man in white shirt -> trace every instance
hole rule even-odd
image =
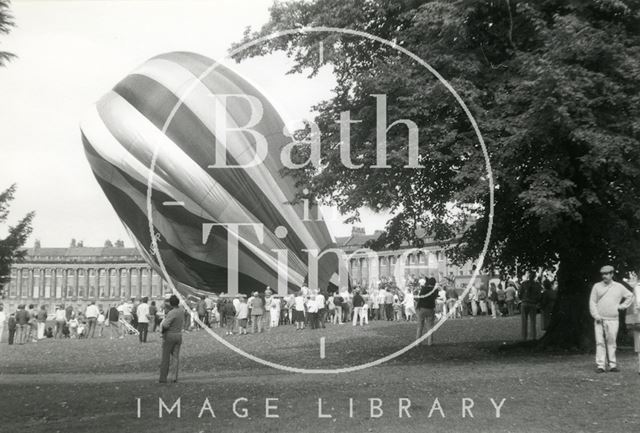
[[[137,308],[136,313],[138,319],[138,323],[139,339],[140,343],[146,343],[147,339],[148,328],[149,320],[149,311],[148,298],[144,296]]]
[[[609,372],[619,372],[616,361],[616,341],[619,324],[619,310],[626,310],[633,301],[633,294],[621,284],[613,281],[614,268],[608,265],[601,268],[602,281],[594,284],[590,295],[589,306],[590,312],[595,321],[596,359],[596,372],[601,373],[606,371],[608,359]]]
[[[131,324],[132,320],[133,304],[132,303],[128,301],[124,301],[121,307],[122,307],[121,312],[125,321],[130,324]]]
[[[94,338],[98,315],[99,315],[99,308],[95,305],[95,301],[91,301],[90,305],[86,309],[85,314],[87,321],[88,326],[87,333],[87,338]]]
[[[315,299],[318,311],[318,319],[319,325],[321,328],[325,328],[326,314],[325,302],[325,297],[321,292],[316,295],[316,299]]]

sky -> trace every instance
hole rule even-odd
[[[85,246],[102,246],[106,239],[123,239],[128,247],[132,245],[120,221],[94,178],[83,151],[79,131],[79,121],[92,104],[135,68],[151,57],[166,52],[179,50],[196,52],[215,59],[224,59],[231,44],[240,40],[246,26],[258,28],[268,20],[268,9],[273,0],[160,0],[116,1],[84,0],[62,1],[52,0],[28,1],[14,0],[11,7],[17,25],[9,35],[0,37],[0,49],[14,53],[19,57],[0,70],[0,150],[0,190],[14,183],[18,184],[16,199],[12,202],[10,224],[33,209],[36,213],[33,232],[27,244],[31,245],[38,238],[43,246],[68,246],[71,238],[84,241]],[[334,79],[328,67],[310,81],[305,75],[285,75],[292,63],[282,53],[237,63],[228,62],[233,68],[263,91],[274,103],[288,123],[310,116],[310,107],[331,95]],[[364,211],[361,225],[369,232],[384,227],[386,216]],[[326,222],[333,236],[347,236],[352,229],[339,219],[332,218]]]

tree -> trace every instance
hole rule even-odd
[[[13,18],[9,10],[10,0],[0,0],[0,34],[8,34],[14,25]],[[0,67],[5,65],[9,61],[15,57],[15,55],[11,53],[0,50]]]
[[[77,247],[77,242],[75,238],[72,238],[70,242],[70,248],[73,248]]]
[[[116,239],[115,246],[117,248],[125,248],[124,241],[120,239],[118,239],[117,241]]]
[[[30,212],[15,224],[6,228],[7,236],[0,239],[0,289],[8,281],[12,264],[23,260],[27,250],[23,247],[32,230],[31,224],[34,217],[34,212]],[[14,195],[16,190],[16,185],[14,184],[0,194],[0,224],[3,225],[6,223],[9,213],[10,202],[14,199]]]
[[[113,243],[108,239],[106,241],[105,239],[104,246],[106,248],[111,248],[113,247]]]
[[[427,60],[459,93],[477,121],[486,142],[495,182],[495,206],[491,242],[484,264],[487,269],[496,267],[512,272],[518,263],[521,268],[558,265],[559,292],[553,322],[542,343],[567,347],[584,346],[593,331],[587,309],[587,294],[601,264],[613,263],[620,272],[640,268],[640,60],[640,2],[636,0],[605,0],[594,2],[567,0],[521,1],[317,0],[275,3],[270,10],[270,21],[257,32],[247,30],[242,43],[274,31],[305,26],[328,26],[362,30],[393,42]],[[459,230],[464,232],[449,253],[459,263],[480,256],[488,224],[489,195],[484,159],[470,122],[443,85],[413,60],[380,43],[348,35],[307,32],[273,40],[236,55],[237,60],[283,49],[296,62],[292,72],[308,71],[312,76],[326,63],[332,67],[338,82],[332,98],[317,105],[316,121],[322,135],[322,166],[288,172],[309,189],[309,195],[337,206],[354,221],[359,207],[392,210],[393,216],[375,247],[396,247],[405,239],[419,245],[416,228],[421,227],[446,245]],[[405,117],[419,125],[420,169],[407,169],[407,128],[393,127],[387,134],[388,169],[366,169],[376,163],[376,102],[372,94],[385,94],[389,122]],[[364,169],[346,169],[340,158],[340,112],[351,110],[351,118],[361,120],[351,131],[352,162],[366,164]],[[302,162],[311,154],[308,143],[298,146],[297,161]],[[308,127],[296,136],[309,142],[313,131]],[[319,41],[324,43],[323,64],[317,53]]]

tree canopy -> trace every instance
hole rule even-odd
[[[485,139],[495,182],[495,203],[492,238],[484,266],[511,270],[517,262],[524,267],[560,264],[559,278],[566,301],[578,293],[583,300],[586,286],[603,263],[612,263],[621,271],[640,268],[640,0],[602,0],[595,2],[564,0],[519,1],[319,0],[274,3],[268,23],[256,32],[247,28],[243,42],[280,30],[310,26],[327,26],[360,30],[388,40],[420,56],[448,80],[469,107]],[[446,240],[465,227],[464,235],[450,253],[459,262],[479,257],[488,225],[488,184],[483,155],[467,117],[443,85],[415,61],[386,45],[350,35],[308,32],[275,39],[235,55],[238,60],[283,49],[296,62],[292,72],[316,73],[325,64],[333,68],[338,83],[330,100],[320,102],[316,120],[323,138],[321,169],[310,166],[293,173],[314,195],[356,218],[359,206],[394,212],[376,247],[395,247],[404,239],[418,243],[414,228],[421,226],[438,239]],[[420,169],[407,169],[407,130],[396,125],[387,132],[389,169],[350,169],[340,163],[338,114],[350,109],[352,119],[362,120],[351,130],[351,154],[354,162],[372,166],[376,160],[375,129],[376,99],[373,94],[387,94],[388,124],[405,117],[419,125]],[[309,146],[300,145],[298,157],[301,162],[310,154]],[[321,40],[325,51],[321,59],[316,53]],[[297,136],[308,139],[312,131],[308,128]]]
[[[7,236],[0,239],[0,276],[5,278],[9,275],[11,266],[14,262],[22,260],[26,253],[23,247],[32,230],[31,225],[34,216],[34,212],[30,212],[15,224],[7,228]],[[15,184],[0,193],[0,224],[5,224],[9,215],[10,202],[13,200],[16,189]],[[0,280],[0,285],[4,284],[4,280]]]
[[[14,24],[13,18],[9,10],[10,0],[0,0],[0,34],[8,34],[13,26]],[[0,67],[5,65],[8,61],[15,57],[15,55],[6,51],[0,50]]]

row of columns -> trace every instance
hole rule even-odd
[[[376,281],[383,277],[388,278],[392,277],[399,278],[407,278],[411,273],[426,274],[430,271],[438,270],[446,275],[447,269],[446,255],[440,251],[421,250],[417,252],[410,252],[414,250],[409,249],[401,254],[394,252],[381,256],[380,253],[362,253],[357,257],[349,259],[349,270],[352,280],[363,285]],[[401,268],[397,268],[400,263]]]
[[[161,296],[163,289],[163,281],[156,272],[147,267],[115,267],[98,268],[94,267],[64,268],[17,267],[12,270],[12,279],[9,285],[9,297],[45,299],[77,300],[99,298],[123,298],[147,296]]]

